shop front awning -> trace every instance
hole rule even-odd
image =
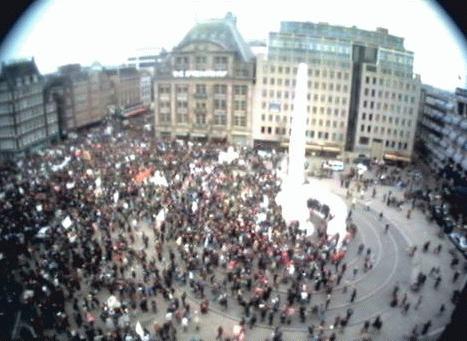
[[[307,146],[306,144],[306,149],[317,151],[321,151],[334,152],[338,153],[341,152],[341,148],[334,146],[318,145],[312,144],[308,144]]]
[[[337,152],[337,153],[341,151],[342,150],[338,147],[328,146],[323,146],[322,149],[323,151],[336,152]]]
[[[212,132],[210,135],[210,137],[217,138],[223,138],[221,139],[227,138],[227,135],[222,133],[220,133]]]
[[[206,134],[202,133],[190,133],[190,137],[199,138],[206,138],[207,136]]]
[[[318,151],[322,151],[338,153],[341,152],[341,148],[334,146],[317,145],[311,144],[307,144],[305,148],[308,150]],[[281,142],[281,144],[279,144],[283,147],[287,147],[289,146],[289,142],[288,141],[286,142]]]
[[[411,162],[411,160],[409,157],[398,154],[390,153],[385,153],[383,157],[384,159],[394,161]]]

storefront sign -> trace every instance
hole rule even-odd
[[[192,77],[197,78],[217,78],[226,77],[227,75],[227,71],[222,71],[206,70],[200,71],[202,70],[187,70],[185,71],[173,71],[172,73],[174,78],[188,78]]]

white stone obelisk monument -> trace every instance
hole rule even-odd
[[[310,220],[310,212],[307,207],[307,200],[311,198],[329,206],[333,217],[327,224],[327,232],[329,237],[339,235],[340,237],[338,248],[341,247],[343,236],[346,236],[346,227],[347,207],[344,201],[338,196],[330,191],[328,186],[317,180],[313,180],[304,185],[305,173],[305,160],[307,104],[308,80],[308,72],[306,64],[301,63],[298,67],[294,101],[294,107],[292,115],[291,130],[289,145],[287,173],[282,172],[282,182],[281,189],[276,198],[276,202],[281,206],[283,218],[287,224],[298,221],[300,229],[305,231],[308,236],[313,235],[315,228],[313,224]]]
[[[287,181],[289,186],[300,186],[304,184],[305,158],[305,147],[306,143],[305,138],[307,110],[307,85],[308,71],[307,64],[301,62],[298,66],[293,110],[292,114],[291,131],[289,143]]]
[[[301,229],[306,230],[308,235],[313,233],[314,229],[313,225],[309,220],[309,213],[306,204],[306,198],[303,189],[305,174],[305,148],[306,142],[305,137],[307,109],[307,64],[300,63],[298,67],[294,100],[294,105],[292,114],[291,131],[289,142],[288,160],[287,171],[283,176],[281,188],[281,192],[277,196],[276,201],[282,208],[282,215],[286,222],[288,224],[294,221],[298,222]]]

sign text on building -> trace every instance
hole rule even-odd
[[[222,71],[206,70],[200,71],[202,70],[188,70],[184,71],[173,71],[172,73],[174,78],[187,78],[191,77],[200,78],[216,78],[225,77],[227,76],[227,72],[226,70]]]

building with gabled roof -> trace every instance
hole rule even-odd
[[[0,75],[0,158],[5,159],[10,159],[16,156],[20,156],[42,147],[58,137],[58,121],[55,102],[43,94],[45,82],[38,70],[34,59],[13,62],[9,64],[3,63]]]
[[[189,139],[227,141],[240,144],[251,144],[251,101],[253,93],[255,58],[249,46],[243,39],[236,26],[236,18],[229,12],[225,18],[206,20],[195,25],[172,51],[159,59],[156,69],[154,88],[155,110],[155,136],[162,137],[189,138]]]

